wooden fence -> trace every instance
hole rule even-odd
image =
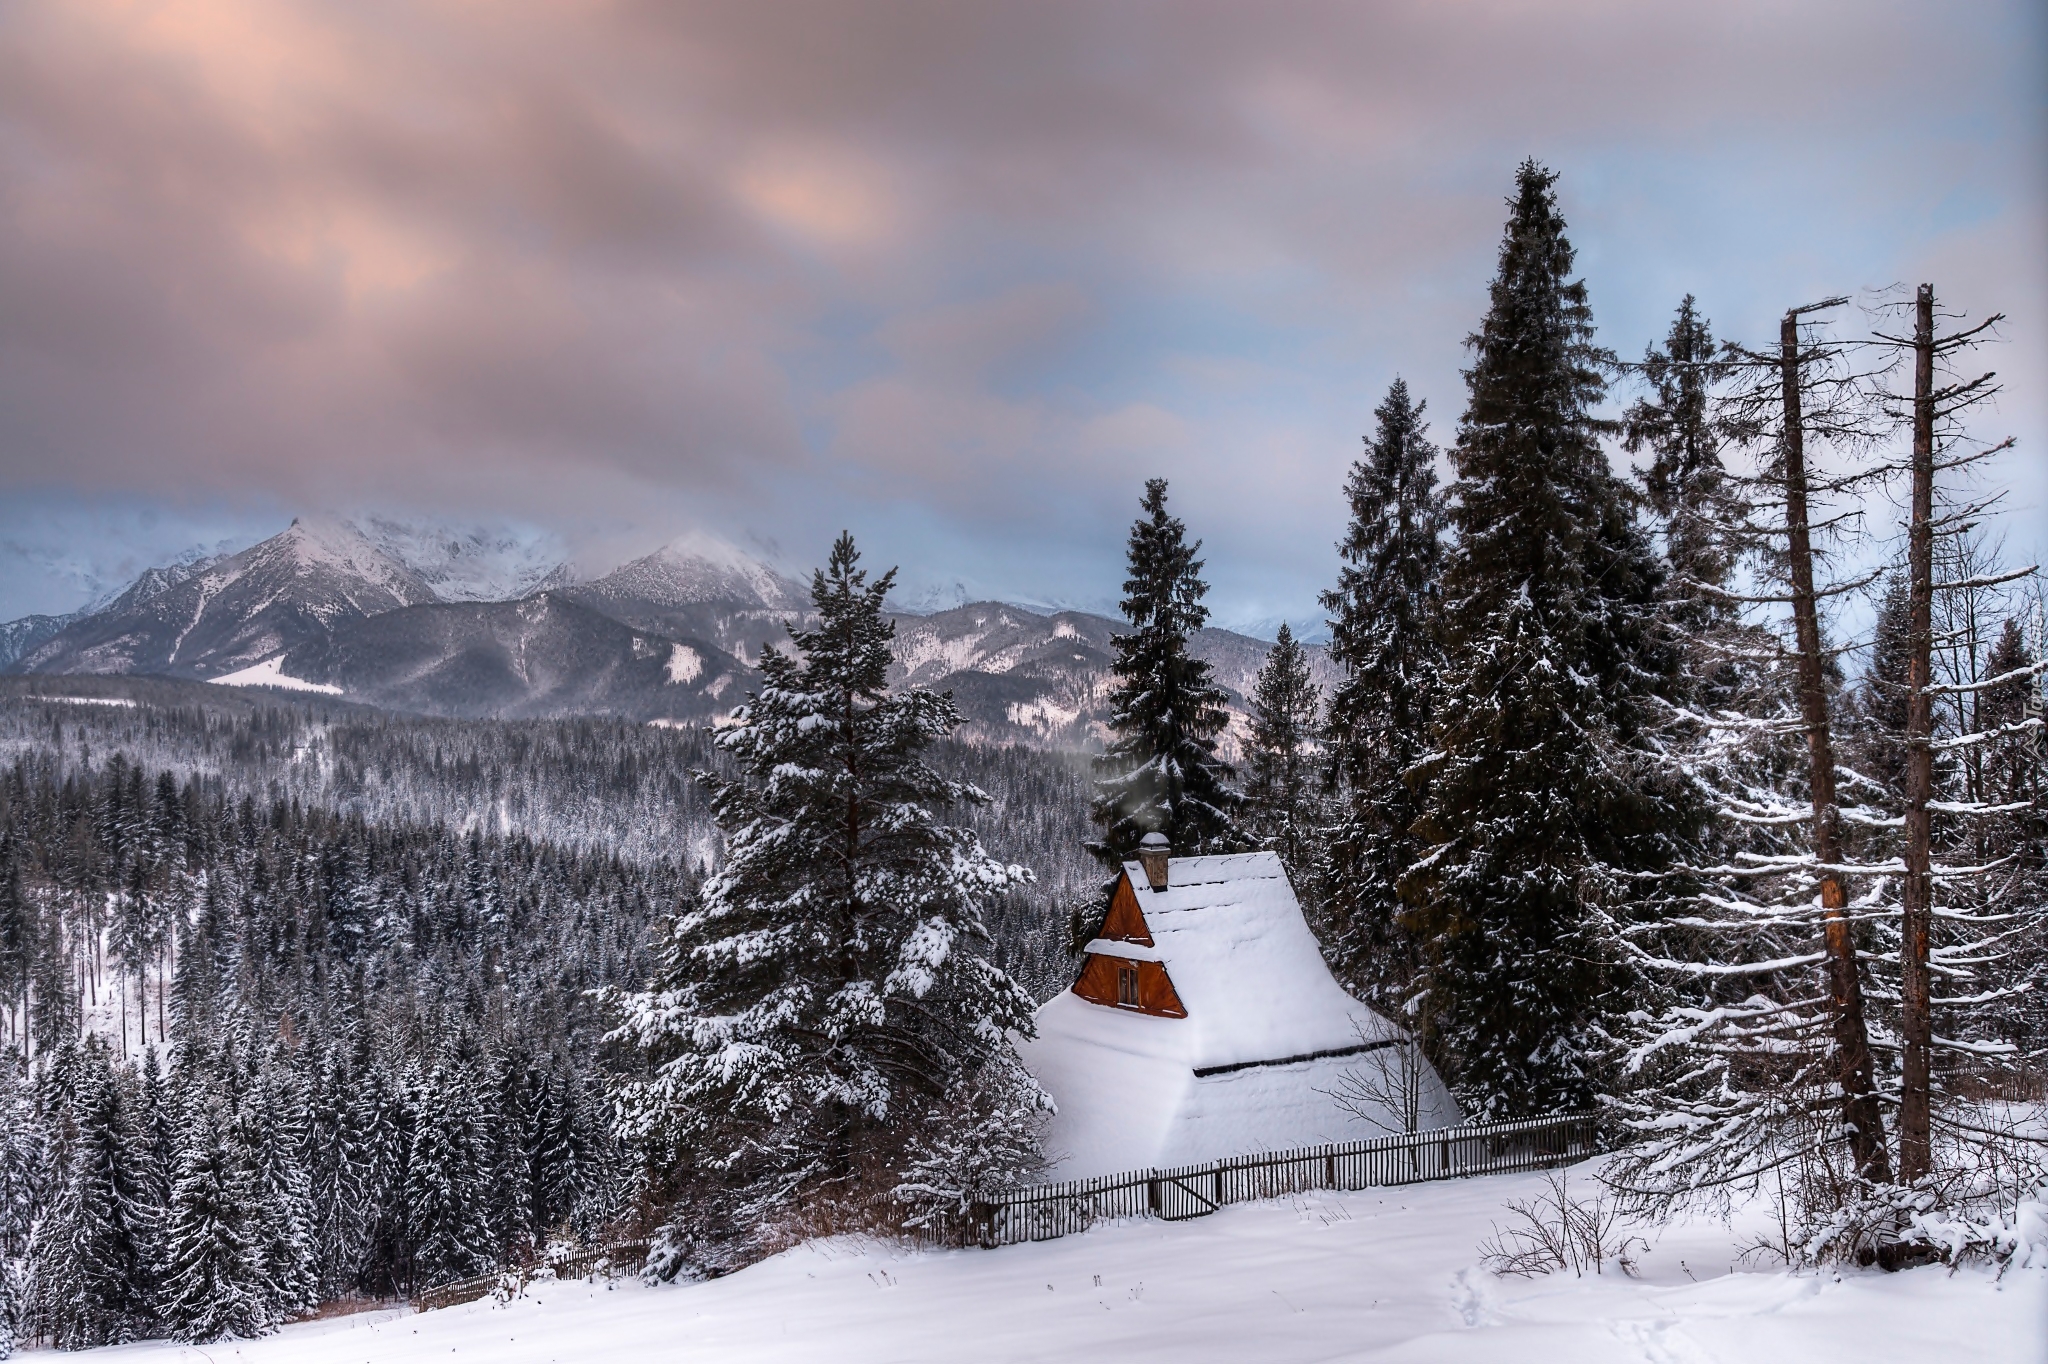
[[[415,1311],[429,1311],[479,1300],[506,1284],[515,1289],[520,1284],[550,1273],[558,1280],[583,1278],[602,1273],[611,1275],[636,1273],[646,1260],[650,1244],[644,1240],[623,1242],[585,1249],[558,1261],[524,1270],[516,1269],[438,1285],[415,1292],[410,1300]]]
[[[957,1245],[996,1246],[1051,1239],[1085,1230],[1098,1220],[1139,1217],[1181,1220],[1209,1215],[1225,1204],[1321,1189],[1349,1190],[1544,1168],[1581,1159],[1596,1152],[1596,1123],[1591,1113],[1467,1126],[1232,1158],[1170,1169],[1153,1169],[1017,1189],[928,1231],[929,1238]]]

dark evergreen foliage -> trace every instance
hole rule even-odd
[[[1894,794],[1903,790],[1908,753],[1906,742],[1909,697],[1908,662],[1910,654],[1908,589],[1902,574],[1890,577],[1879,603],[1863,682],[1852,717],[1853,731],[1851,745],[1859,772]]]
[[[485,835],[369,823],[283,802],[265,808],[192,781],[150,779],[120,756],[76,770],[40,753],[0,773],[0,878],[30,958],[0,1012],[0,1187],[0,1245],[28,1258],[24,1331],[70,1348],[168,1331],[193,1340],[262,1330],[337,1294],[399,1292],[532,1257],[541,1239],[595,1235],[623,1208],[633,1173],[593,1092],[603,1020],[586,990],[637,979],[648,967],[647,928],[689,885],[687,874]],[[159,928],[103,967],[76,945],[116,941],[121,886],[151,885]],[[515,1055],[521,1076],[577,1101],[544,1110],[492,1102]],[[112,1039],[77,1032],[96,991],[98,1012],[140,1057],[123,1061]],[[551,1190],[540,1220],[493,1192],[526,1184]],[[415,1149],[463,1168],[451,1202]]]
[[[61,1100],[59,1155],[52,1172],[57,1187],[30,1254],[33,1300],[49,1321],[49,1335],[67,1349],[124,1342],[144,1334],[153,1315],[155,1215],[139,1165],[139,1143],[127,1084],[133,1077],[117,1071],[104,1046],[95,1040],[76,1050]]]
[[[1312,884],[1313,856],[1320,839],[1316,747],[1322,698],[1312,678],[1308,657],[1287,624],[1282,623],[1274,646],[1256,678],[1245,747],[1244,820],[1248,836],[1260,846],[1279,853],[1294,884],[1305,889]]]
[[[728,762],[701,733],[604,722],[449,722],[322,712],[291,700],[257,707],[203,691],[200,705],[54,706],[32,696],[0,697],[0,945],[0,1246],[32,1269],[19,1303],[23,1337],[74,1344],[138,1333],[263,1331],[319,1300],[410,1292],[455,1275],[529,1262],[553,1243],[632,1234],[640,1172],[617,1137],[599,1048],[609,1020],[589,992],[645,982],[655,960],[650,938],[717,847],[707,805],[685,769]],[[938,741],[925,751],[944,781],[988,788],[991,800],[958,806],[962,823],[1050,870],[1052,887],[987,883],[988,952],[1043,994],[1068,983],[1061,933],[1047,931],[1047,897],[1090,882],[1082,758]],[[77,1097],[91,1047],[116,1077],[146,1249],[134,1272],[80,1299],[77,1238],[67,1230]],[[245,1282],[254,1296],[206,1317],[163,1277],[187,1116],[194,1109],[214,1113],[245,1220],[214,1243],[218,1283]],[[247,1244],[247,1265],[219,1269],[220,1243]],[[973,1085],[937,1105],[974,1115]],[[1008,1092],[1001,1074],[972,1076],[985,1092]],[[139,750],[166,764],[149,771],[129,757]],[[613,838],[633,855],[594,850]],[[85,1020],[108,1040],[81,1041]]]
[[[1166,511],[1167,480],[1149,479],[1128,543],[1128,568],[1121,608],[1133,632],[1115,637],[1113,739],[1094,765],[1096,794],[1090,813],[1101,834],[1088,848],[1113,876],[1148,832],[1164,833],[1179,856],[1234,851],[1245,843],[1237,821],[1241,798],[1232,785],[1233,769],[1217,756],[1217,741],[1227,725],[1226,696],[1207,663],[1190,655],[1187,641],[1209,618],[1199,541],[1189,542],[1184,524]],[[1097,904],[1084,928],[1091,931],[1104,906]]]
[[[1337,588],[1321,596],[1330,617],[1332,659],[1345,670],[1330,702],[1326,739],[1332,804],[1327,860],[1320,873],[1325,948],[1348,981],[1382,1003],[1403,1003],[1417,968],[1417,944],[1398,918],[1398,880],[1421,853],[1413,826],[1420,813],[1419,788],[1410,771],[1427,748],[1439,665],[1438,621],[1444,511],[1434,466],[1438,451],[1428,440],[1423,403],[1413,399],[1405,382],[1398,377],[1375,412],[1376,430],[1346,478],[1345,493],[1350,509]]]
[[[0,762],[23,756],[61,787],[66,773],[100,770],[118,757],[170,781],[172,801],[252,798],[258,810],[291,804],[369,826],[444,827],[525,838],[560,852],[698,872],[715,853],[718,838],[705,793],[688,775],[697,768],[726,768],[706,729],[657,727],[603,718],[545,721],[469,721],[396,716],[278,696],[255,704],[226,689],[143,678],[103,683],[137,705],[57,705],[20,691],[37,680],[0,678]],[[1032,866],[1039,879],[1001,898],[989,914],[1000,963],[1042,999],[1070,983],[1064,928],[1067,908],[1098,884],[1100,867],[1088,852],[1087,756],[946,740],[932,747],[932,761],[943,773],[985,790],[992,801],[960,810],[956,817],[1005,859]],[[46,976],[49,1046],[78,1033],[78,1018],[60,1016],[77,984],[65,943],[38,944],[23,937],[26,973]],[[324,908],[334,940],[362,939],[379,916],[397,912],[403,888],[377,878],[350,882],[349,898]],[[7,984],[6,865],[0,855],[0,986]],[[14,921],[19,932],[56,933],[58,926],[45,916]],[[163,928],[177,912],[200,917],[203,903],[163,904]],[[139,1030],[138,982],[130,981],[131,1026]],[[368,851],[353,845],[334,854],[343,865]],[[151,1038],[157,1037],[155,984],[148,1005]],[[0,804],[9,799],[0,768]]]
[[[1994,817],[1977,821],[1983,842],[1972,854],[1992,853],[2010,860],[2000,878],[2019,891],[2009,898],[2038,905],[2048,903],[2048,731],[2044,731],[2043,684],[2034,658],[2017,617],[2007,617],[1985,660],[1984,676],[2008,679],[1985,690],[1976,722],[1982,731],[1996,735],[1984,753],[1980,799],[2004,808]],[[2038,984],[2011,1007],[2011,1034],[2023,1053],[2036,1058],[2048,1053],[2048,989]],[[2036,934],[2018,948],[2015,975],[2037,982],[2048,982],[2048,935]]]
[[[1631,455],[1647,451],[1653,458],[1641,478],[1648,506],[1661,524],[1665,558],[1669,569],[1668,590],[1680,621],[1693,628],[1731,619],[1731,601],[1711,590],[1725,587],[1735,554],[1729,539],[1735,503],[1721,452],[1731,433],[1715,401],[1732,368],[1717,346],[1708,321],[1699,315],[1694,297],[1688,293],[1681,302],[1662,346],[1650,346],[1636,371],[1650,391],[1628,407],[1624,419],[1624,447]]]
[[[650,991],[614,996],[625,1017],[616,1036],[644,1058],[652,1073],[621,1095],[622,1128],[646,1150],[664,1197],[681,1209],[667,1252],[674,1265],[720,1268],[751,1252],[751,1241],[796,1199],[856,1200],[888,1191],[916,1124],[1009,1055],[1006,1034],[1031,1031],[1031,998],[993,962],[983,909],[1030,874],[988,855],[970,829],[942,824],[934,812],[986,802],[984,793],[933,768],[930,751],[961,723],[949,694],[886,691],[893,625],[881,610],[895,573],[869,581],[850,536],[842,536],[811,586],[817,624],[792,631],[796,654],[764,650],[761,684],[718,740],[739,770],[735,777],[700,771],[725,839],[725,860],[668,928],[662,972]]]
[[[1641,889],[1628,875],[1668,865],[1688,819],[1651,738],[1650,696],[1666,686],[1673,664],[1661,646],[1656,612],[1660,569],[1600,446],[1603,424],[1594,416],[1610,357],[1596,348],[1584,284],[1571,279],[1573,256],[1548,171],[1530,161],[1521,167],[1485,321],[1470,343],[1469,398],[1454,452],[1456,540],[1444,570],[1443,683],[1436,705],[1419,830],[1429,849],[1403,882],[1424,941],[1422,1014],[1433,1046],[1471,1106],[1490,1115],[1559,1111],[1590,1102],[1606,1017],[1628,1005],[1629,983],[1619,926],[1640,909]]]
[[[177,1340],[197,1343],[259,1335],[270,1325],[269,1291],[252,1226],[257,1219],[246,1150],[223,1130],[229,1125],[216,1106],[201,1106],[184,1114],[180,1157],[168,1206],[164,1243],[164,1276],[159,1311],[163,1328]]]

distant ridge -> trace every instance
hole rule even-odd
[[[180,578],[174,570],[151,570],[102,611],[75,620],[15,661],[15,670],[68,673],[154,673],[202,679],[247,667],[330,631],[338,623],[437,600],[434,591],[415,573],[343,522],[302,518],[280,534],[239,553],[198,566]]]
[[[72,617],[30,617],[0,626],[0,668],[49,674],[148,674],[318,692],[389,710],[460,717],[606,715],[645,721],[716,721],[745,699],[764,644],[787,645],[787,624],[811,614],[804,585],[727,542],[704,533],[685,536],[585,582],[534,536],[387,520],[304,517],[276,536],[235,555],[152,568],[100,608]],[[1107,735],[1113,640],[1123,622],[1085,611],[972,601],[928,612],[899,608],[892,684],[953,692],[968,740],[1067,749],[1098,747]],[[1190,646],[1213,667],[1240,718],[1268,643],[1214,628],[1199,632]],[[1325,651],[1310,647],[1311,665],[1324,685],[1335,679]]]

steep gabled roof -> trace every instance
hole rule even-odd
[[[1127,863],[1124,869],[1155,945],[1149,949],[1126,943],[1102,943],[1103,952],[1162,963],[1188,1013],[1182,1055],[1192,1069],[1207,1069],[1333,1050],[1398,1036],[1400,1032],[1343,990],[1329,972],[1277,855],[1270,852],[1171,859],[1168,889],[1151,891],[1139,863]]]
[[[1037,1011],[1038,1037],[1019,1048],[1027,1064],[1059,1106],[1050,1139],[1057,1178],[1072,1178],[1381,1135],[1387,1130],[1342,1109],[1330,1095],[1371,1044],[1396,1042],[1405,1034],[1344,991],[1328,970],[1276,854],[1172,858],[1167,890],[1152,891],[1138,862],[1123,868],[1153,944],[1100,939],[1087,945],[1092,954],[1161,964],[1188,1016],[1176,1019],[1092,1003],[1066,990]],[[1424,1084],[1424,1126],[1456,1123],[1458,1108],[1432,1071]]]

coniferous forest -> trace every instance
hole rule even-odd
[[[2048,1075],[2048,780],[2040,581],[1999,558],[1996,493],[1973,472],[1999,445],[1979,326],[1924,290],[1792,309],[1775,337],[1721,339],[1690,295],[1639,360],[1605,348],[1552,171],[1520,167],[1457,413],[1431,412],[1404,376],[1385,389],[1358,460],[1329,481],[1347,522],[1322,603],[1340,683],[1320,694],[1302,644],[1284,626],[1242,716],[1188,641],[1208,620],[1202,544],[1158,478],[1135,490],[1106,743],[1089,755],[963,745],[951,695],[889,687],[891,573],[842,536],[809,582],[811,610],[725,725],[415,720],[319,699],[262,701],[173,682],[9,683],[0,705],[0,1311],[12,1336],[76,1348],[164,1333],[192,1342],[256,1334],[338,1298],[391,1296],[623,1246],[657,1276],[721,1274],[816,1232],[926,1230],[1041,1171],[1047,1099],[1010,1047],[1102,922],[1105,881],[1154,832],[1180,853],[1277,851],[1341,980],[1409,1029],[1473,1118],[1599,1113],[1617,1199],[1650,1215],[1768,1189],[1780,1202],[1787,1262],[2002,1253],[2002,1213],[2048,1174],[2026,1121]]]

